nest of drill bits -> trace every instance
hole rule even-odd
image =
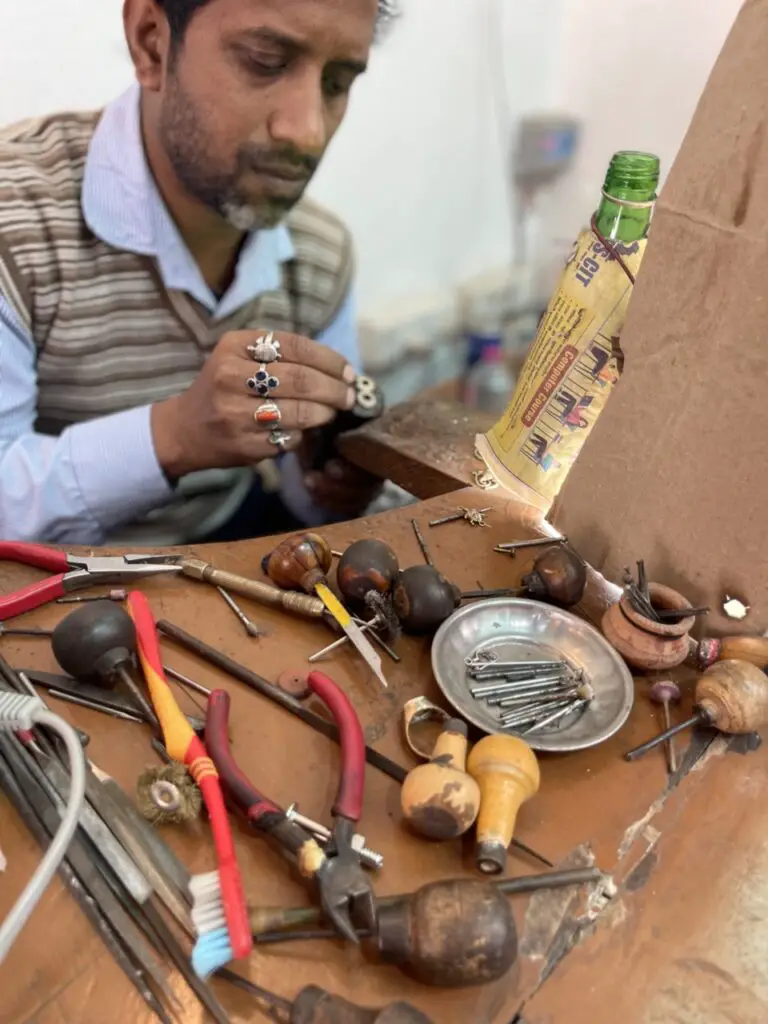
[[[466,659],[466,666],[469,679],[469,689],[473,699],[483,702],[496,713],[500,728],[523,736],[557,730],[571,726],[576,718],[584,713],[594,695],[594,691],[583,670],[577,670],[564,659],[513,661],[501,661],[490,651],[485,651]]]

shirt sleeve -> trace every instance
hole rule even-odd
[[[288,510],[299,520],[309,526],[318,526],[331,522],[334,517],[314,503],[303,482],[303,473],[297,457],[294,453],[288,453],[280,459],[281,483],[281,498]],[[357,325],[357,306],[355,293],[353,288],[348,294],[335,319],[315,340],[328,346],[345,357],[358,372],[362,372]]]
[[[100,544],[111,529],[169,501],[173,493],[156,458],[151,432],[150,406],[141,407],[69,427],[58,438],[35,433],[37,399],[36,348],[10,306],[0,297],[0,538],[14,540],[91,545]]]

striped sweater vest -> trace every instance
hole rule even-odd
[[[58,435],[67,425],[169,398],[187,388],[222,335],[231,330],[256,329],[284,330],[314,337],[332,322],[347,293],[353,269],[349,235],[340,222],[313,202],[303,198],[287,218],[296,257],[285,265],[280,290],[263,294],[225,319],[215,321],[206,309],[185,293],[165,290],[154,259],[113,248],[94,236],[85,222],[80,205],[87,150],[100,114],[66,114],[25,122],[0,131],[0,291],[34,341],[38,351],[38,432]]]

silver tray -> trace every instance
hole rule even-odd
[[[438,630],[432,645],[432,667],[438,685],[446,698],[462,717],[487,733],[513,733],[501,728],[496,709],[472,698],[465,658],[491,648],[504,661],[563,658],[576,670],[581,670],[594,689],[594,696],[584,712],[567,720],[560,729],[524,736],[531,747],[539,751],[568,752],[596,746],[613,736],[627,720],[633,706],[634,686],[632,677],[622,658],[591,625],[569,613],[543,603],[527,599],[499,598],[474,602],[459,609]]]

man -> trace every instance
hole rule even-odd
[[[124,26],[138,84],[99,114],[62,114],[0,132],[0,538],[98,545],[149,514],[149,528],[169,540],[233,538],[360,514],[374,495],[375,480],[338,458],[310,472],[308,432],[325,426],[351,404],[358,361],[349,237],[339,221],[301,196],[344,116],[353,82],[364,71],[377,26],[393,12],[387,0],[124,0]],[[253,480],[252,467],[275,459],[281,477],[279,515]]]

